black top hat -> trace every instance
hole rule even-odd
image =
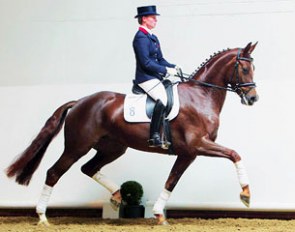
[[[138,7],[137,10],[137,15],[134,17],[137,18],[142,16],[153,15],[159,15],[156,11],[156,6],[144,6],[142,7]]]

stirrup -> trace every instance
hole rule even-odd
[[[162,149],[167,150],[168,150],[171,144],[169,141],[164,141],[161,146]]]
[[[153,139],[149,139],[148,142],[148,146],[151,147],[161,147],[161,148],[166,150],[170,148],[168,147],[172,144],[168,141],[163,141],[152,138]]]

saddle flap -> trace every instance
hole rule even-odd
[[[154,101],[149,101],[146,94],[127,94],[124,101],[124,119],[128,122],[149,122],[151,121],[151,117],[153,110]],[[175,118],[178,114],[179,110],[179,99],[177,87],[177,83],[176,85],[171,86],[173,94],[172,98],[174,103],[169,113],[168,108],[167,112],[170,114],[166,115],[166,119],[171,120]],[[149,102],[148,107],[147,109],[147,101]]]

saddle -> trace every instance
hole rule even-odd
[[[125,121],[133,123],[150,122],[153,111],[155,105],[155,101],[151,98],[137,85],[133,85],[132,94],[127,94],[124,100],[124,117]],[[179,109],[179,99],[177,87],[178,84],[172,84],[165,80],[165,86],[167,86],[168,91],[167,95],[168,97],[168,101],[166,110],[166,114],[165,118],[170,121],[174,119],[178,115]]]
[[[151,122],[153,112],[156,101],[147,95],[144,90],[140,88],[141,87],[134,83],[132,90],[133,94],[127,94],[124,101],[124,119],[128,122],[134,123],[141,122]],[[167,104],[165,112],[165,116],[163,122],[163,129],[165,138],[172,143],[169,121],[173,120],[177,116],[179,112],[179,99],[177,87],[177,84],[173,84],[168,80],[164,80],[163,84],[165,87],[167,95]],[[169,148],[169,154],[174,154],[172,144]]]
[[[173,96],[173,85],[170,80],[165,80],[162,82],[165,88],[167,96],[167,104],[165,110],[165,116],[166,118],[169,114],[171,112],[174,101]],[[146,105],[146,113],[148,117],[149,118],[151,119],[156,102],[155,100],[148,95],[147,94]],[[146,92],[138,85],[133,81],[133,83],[132,92],[135,94],[146,94]]]

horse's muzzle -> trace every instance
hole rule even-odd
[[[256,94],[254,95],[250,94],[252,95],[247,95],[242,94],[241,96],[240,94],[241,99],[241,102],[242,104],[251,106],[256,102],[259,100],[259,96]]]
[[[251,87],[247,89],[242,89],[242,88],[237,91],[237,93],[240,97],[241,98],[241,102],[242,104],[251,106],[256,102],[259,100],[258,94],[257,93],[255,87]]]

